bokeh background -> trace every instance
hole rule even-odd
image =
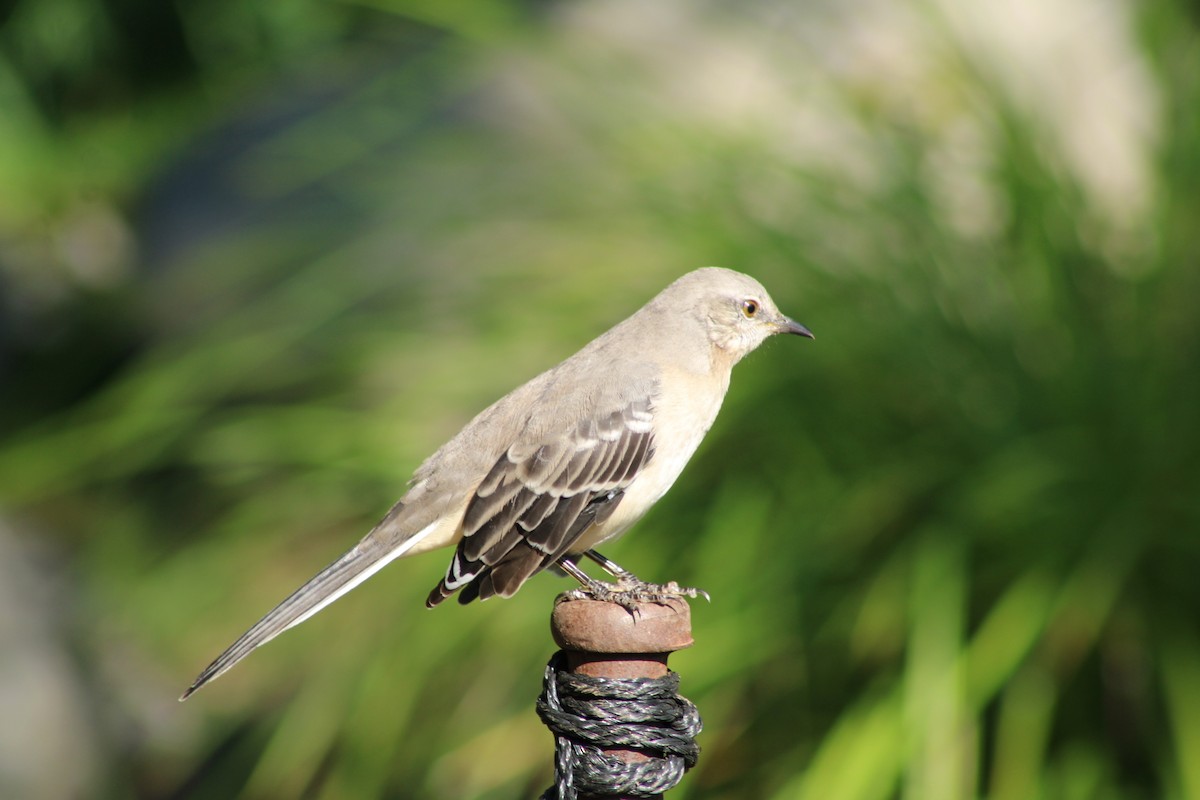
[[[29,798],[531,798],[550,782],[552,740],[533,714],[558,578],[540,576],[512,600],[425,612],[421,601],[445,568],[446,554],[400,562],[180,706],[175,699],[197,671],[262,613],[352,543],[391,505],[418,462],[489,401],[570,353],[688,269],[715,263],[753,273],[818,340],[773,342],[738,367],[723,414],[678,485],[611,555],[644,576],[704,586],[714,600],[694,607],[696,646],[671,661],[706,719],[702,759],[672,798],[1195,800],[1200,786],[1200,5],[1162,0],[565,1],[285,0],[270,3],[11,0],[0,4],[0,797]]]

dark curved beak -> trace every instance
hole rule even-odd
[[[783,315],[778,322],[779,332],[782,333],[793,334],[803,336],[811,339],[815,339],[814,334],[805,326]]]

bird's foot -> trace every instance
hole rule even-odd
[[[682,587],[674,581],[663,584],[654,584],[643,581],[630,574],[622,576],[614,583],[591,579],[581,588],[561,594],[556,602],[580,599],[586,599],[617,604],[634,613],[640,604],[649,603],[663,603],[685,597],[711,599],[705,590],[689,587]]]
[[[560,594],[555,604],[571,600],[586,599],[615,603],[635,614],[640,603],[663,603],[685,597],[695,598],[702,597],[707,601],[712,600],[705,590],[680,586],[673,581],[661,585],[648,583],[591,549],[583,554],[599,564],[617,580],[611,583],[592,578],[580,569],[572,557],[563,557],[557,562],[559,567],[580,582],[581,588]]]

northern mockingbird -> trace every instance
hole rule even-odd
[[[674,585],[646,584],[593,550],[628,529],[670,488],[715,419],[728,387],[732,366],[769,337],[783,332],[813,338],[809,330],[781,313],[758,281],[734,271],[708,267],[683,275],[631,316],[558,365],[522,385],[479,414],[417,469],[407,492],[359,543],[332,563],[267,614],[200,673],[181,700],[286,629],[307,620],[397,558],[448,546],[456,547],[446,574],[425,602],[431,608],[458,592],[459,603],[513,595],[533,574],[555,565],[579,580],[587,596],[626,602],[697,593]],[[590,578],[577,564],[586,555],[619,580],[615,585]]]

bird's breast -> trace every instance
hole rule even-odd
[[[653,456],[626,489],[618,507],[606,521],[585,533],[571,549],[574,554],[590,549],[621,534],[643,516],[672,486],[712,425],[721,406],[729,381],[727,371],[724,376],[701,376],[683,371],[663,374],[659,395],[653,407]]]

